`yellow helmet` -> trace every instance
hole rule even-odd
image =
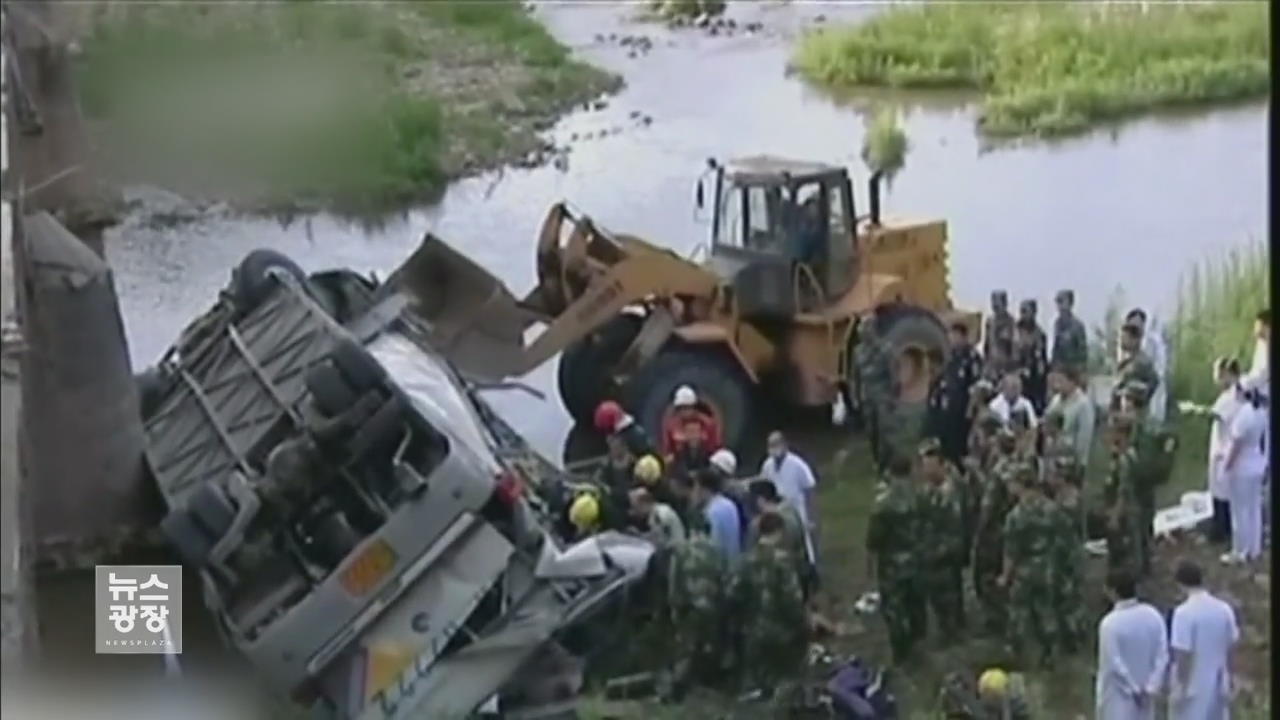
[[[988,697],[1003,697],[1006,691],[1009,680],[1007,675],[1003,670],[996,668],[992,668],[983,672],[979,678],[978,689],[981,696]]]
[[[635,462],[633,473],[635,478],[642,483],[646,485],[651,485],[657,482],[661,478],[662,472],[662,462],[655,456],[651,454],[642,457]]]
[[[595,496],[590,493],[582,493],[575,498],[569,509],[569,521],[580,531],[585,531],[591,529],[597,524],[600,512],[599,503]]]

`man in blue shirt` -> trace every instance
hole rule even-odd
[[[700,510],[707,524],[712,542],[731,566],[736,563],[741,553],[742,524],[738,509],[734,502],[722,494],[718,476],[710,472],[700,472],[696,474],[692,497],[694,507]]]

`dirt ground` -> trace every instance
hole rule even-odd
[[[819,551],[823,583],[820,604],[827,617],[844,626],[842,636],[819,641],[836,658],[856,655],[876,665],[887,665],[890,659],[883,622],[878,616],[857,614],[853,605],[863,592],[874,589],[867,580],[864,536],[875,482],[865,441],[848,431],[811,427],[792,431],[794,449],[812,460],[819,474]],[[1224,567],[1217,561],[1222,549],[1208,545],[1197,534],[1161,541],[1156,551],[1154,571],[1139,593],[1167,614],[1182,600],[1172,578],[1174,566],[1183,558],[1192,558],[1207,570],[1207,587],[1236,607],[1242,630],[1238,675],[1239,697],[1233,709],[1237,718],[1269,717],[1271,646],[1270,552],[1258,563],[1259,572]],[[969,634],[968,639],[950,649],[927,643],[929,650],[915,663],[892,671],[888,683],[898,699],[900,718],[938,717],[935,706],[941,678],[949,672],[968,669],[975,674],[996,663],[1014,672],[1021,669],[1005,664],[1000,644]],[[1035,718],[1092,718],[1095,651],[1092,647],[1077,657],[1060,659],[1050,671],[1027,671],[1022,675]],[[695,717],[749,720],[777,715],[757,704],[738,703],[707,692],[676,706],[644,702],[613,703],[595,699],[583,706],[583,718],[652,719]],[[1175,501],[1182,491],[1202,488],[1195,469],[1204,467],[1202,458],[1192,449],[1180,457],[1174,480],[1162,492],[1161,506]],[[1087,608],[1098,621],[1109,608],[1101,592],[1106,558],[1096,557],[1089,559]],[[976,606],[971,595],[965,609],[976,618]]]

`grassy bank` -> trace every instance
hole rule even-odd
[[[79,7],[83,35],[78,84],[84,106],[108,160],[125,175],[248,203],[285,206],[310,205],[364,212],[432,197],[453,176],[522,158],[540,149],[538,134],[565,110],[616,86],[618,79],[577,62],[517,1],[488,2],[356,3],[99,4]]]
[[[1233,356],[1240,361],[1243,369],[1248,370],[1254,351],[1253,326],[1256,312],[1270,303],[1269,254],[1265,243],[1255,242],[1235,249],[1221,257],[1206,260],[1192,267],[1180,280],[1178,307],[1172,329],[1171,359],[1173,364],[1171,384],[1177,397],[1210,404],[1217,395],[1211,376],[1211,364],[1218,356]]]
[[[832,87],[968,88],[983,92],[980,120],[981,130],[996,136],[1051,135],[1080,131],[1092,125],[1154,108],[1266,96],[1270,87],[1270,44],[1267,3],[1220,3],[1206,4],[1150,4],[1145,11],[1136,4],[1056,3],[1001,4],[957,3],[889,10],[858,26],[831,28],[805,36],[794,53],[793,64],[809,81]]]

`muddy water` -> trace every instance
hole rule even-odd
[[[621,8],[565,4],[539,10],[557,34],[590,60],[624,74],[629,86],[603,109],[568,116],[554,131],[557,141],[572,146],[566,169],[509,170],[456,183],[436,208],[410,211],[372,231],[323,214],[301,218],[286,226],[270,220],[214,217],[175,228],[151,228],[136,217],[112,232],[108,242],[136,366],[152,363],[191,316],[203,310],[228,277],[229,268],[252,248],[272,247],[290,254],[309,270],[346,266],[385,273],[404,257],[427,229],[455,243],[521,293],[533,283],[533,237],[549,204],[567,198],[609,227],[636,233],[688,253],[705,240],[709,229],[692,216],[693,184],[707,157],[767,153],[844,163],[865,178],[859,155],[867,97],[838,102],[784,75],[790,42],[820,11],[833,20],[865,14],[867,8],[772,3],[733,9],[738,20],[765,22],[765,33],[725,38],[630,24]],[[1012,298],[1036,297],[1047,314],[1056,288],[1075,287],[1081,312],[1090,322],[1100,317],[1112,288],[1123,285],[1130,302],[1169,311],[1178,275],[1189,263],[1266,231],[1266,105],[1136,121],[1060,143],[984,149],[974,133],[974,112],[961,98],[896,95],[913,148],[886,201],[888,213],[946,218],[950,222],[952,292],[962,305],[981,306],[992,287],[1008,288]],[[499,409],[542,450],[557,458],[570,422],[555,393],[553,363],[527,379],[548,394],[544,403],[517,392],[495,397]],[[85,643],[84,609],[73,603],[91,588],[87,576],[44,583],[41,600],[54,624],[46,626],[46,647],[62,656]],[[649,35],[653,50],[636,60],[607,35]],[[809,453],[824,454],[838,444],[828,433],[804,443]],[[650,115],[653,123],[642,127],[632,113]]]
[[[590,60],[624,74],[629,87],[602,109],[569,116],[553,131],[558,141],[571,145],[567,169],[506,170],[455,184],[438,207],[410,212],[372,232],[325,215],[307,216],[286,227],[270,220],[222,218],[162,231],[127,224],[114,233],[109,246],[136,363],[154,360],[190,316],[205,307],[236,261],[254,247],[273,247],[291,254],[308,270],[342,265],[388,271],[430,230],[457,244],[521,293],[533,283],[533,237],[549,204],[565,197],[607,226],[633,232],[685,252],[704,242],[709,228],[692,214],[694,180],[708,158],[765,152],[844,163],[865,177],[859,157],[867,98],[839,102],[786,76],[784,69],[793,37],[822,12],[831,21],[866,13],[859,7],[764,4],[735,9],[738,19],[764,22],[764,33],[718,37],[633,23],[619,7],[556,5],[541,11],[556,33]],[[905,103],[904,125],[912,146],[906,165],[885,201],[890,213],[947,218],[951,236],[950,269],[954,296],[961,305],[982,306],[990,289],[1004,286],[1013,298],[1036,297],[1047,315],[1056,289],[1074,287],[1085,319],[1098,319],[1113,288],[1123,286],[1129,302],[1169,311],[1179,274],[1188,263],[1265,232],[1267,192],[1266,153],[1267,107],[1259,105],[1134,121],[1076,139],[995,149],[984,148],[974,133],[974,110],[954,98],[896,97]],[[546,403],[516,393],[497,402],[538,446],[556,455],[569,422],[554,392],[554,367],[549,363],[528,379],[549,394]],[[609,35],[649,35],[653,49],[634,60]],[[631,116],[636,111],[654,118],[646,127]]]

